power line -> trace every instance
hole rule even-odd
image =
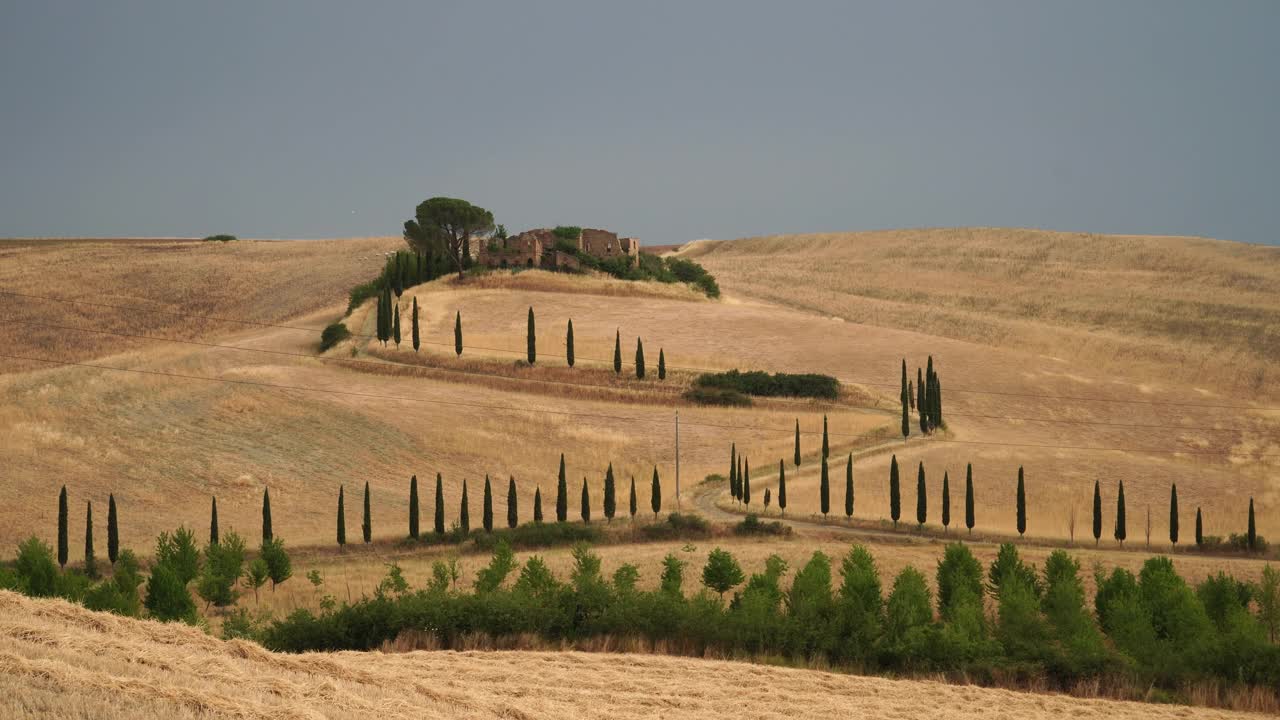
[[[124,368],[36,357],[0,354],[0,358],[146,375],[283,390],[359,397],[392,401],[412,402],[484,409],[510,413],[535,413],[614,420],[632,423],[666,423],[666,419],[630,417],[606,414],[532,408],[520,410],[504,405],[399,396],[274,383],[211,377],[135,368]],[[1140,448],[1081,446],[944,439],[934,439],[930,441],[957,444],[992,445],[1053,449],[1207,456],[1231,456],[1230,452]],[[690,422],[687,426],[792,434],[793,428],[771,428],[756,426]],[[865,438],[868,434],[828,433],[835,437]],[[1280,453],[1260,453],[1259,457],[1280,457]]]
[[[344,364],[361,364],[384,368],[422,369],[431,372],[452,373],[469,376],[495,379],[517,383],[528,382],[576,388],[588,388],[627,393],[632,393],[635,389],[537,378],[520,378],[503,375],[452,368],[404,363],[375,361],[356,358],[334,358],[311,354],[261,348],[252,348],[195,340],[159,337],[99,329],[50,324],[7,318],[9,322],[48,329],[93,333],[120,337],[190,345],[211,348],[273,355]],[[1222,428],[1180,425],[1106,422],[1102,421],[1023,417],[953,411],[950,416],[997,420],[1062,424],[1093,425],[1105,427],[1136,428],[1209,432],[1236,432],[1237,428]],[[877,406],[844,404],[836,407],[851,409],[888,411]],[[770,398],[774,401],[791,401],[783,398]]]

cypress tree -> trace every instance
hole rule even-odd
[[[604,501],[603,508],[607,523],[610,523],[616,512],[616,483],[611,462],[609,464],[606,473],[604,485]]]
[[[527,360],[530,365],[536,364],[536,341],[535,318],[533,309],[530,305],[528,312],[527,323]]]
[[[416,540],[419,536],[419,501],[416,474],[411,476],[409,499],[409,537]]]
[[[210,534],[209,539],[209,544],[214,545],[219,544],[219,536],[220,538],[216,495],[211,500]]]
[[[800,441],[800,430],[797,418],[795,428],[794,453],[793,461],[794,465],[798,468],[801,462]]]
[[[445,531],[443,488],[442,487],[442,475],[438,472],[435,492],[434,511],[434,530],[437,536],[442,536]]]
[[[573,367],[575,362],[574,343],[573,328],[572,321],[570,318],[567,325],[566,340],[566,359],[569,367]]]
[[[1017,528],[1020,536],[1024,535],[1026,528],[1026,499],[1025,494],[1024,473],[1021,465],[1018,472],[1016,504]]]
[[[1201,509],[1198,506],[1196,512],[1195,537],[1195,541],[1198,548],[1203,548],[1203,529]]]
[[[109,494],[108,522],[107,530],[108,544],[108,557],[110,562],[113,566],[118,558],[119,548],[118,522],[116,505],[113,494]]]
[[[420,346],[420,338],[419,313],[417,301],[415,295],[412,305],[412,343],[414,351],[418,353]]]
[[[654,513],[656,520],[661,509],[661,504],[662,496],[659,475],[655,465],[653,472],[651,484],[651,508]]]
[[[927,520],[927,506],[926,479],[924,467],[921,461],[918,468],[917,491],[917,507],[916,512],[918,525],[921,529]]]
[[[738,495],[737,492],[737,466],[736,443],[731,443],[731,457],[729,477],[729,487],[732,498],[736,500]]]
[[[751,500],[749,465],[749,461],[744,458],[744,470],[742,478],[742,497],[744,504],[749,505]]]
[[[615,370],[615,374],[620,374],[622,366],[622,363],[620,347],[620,330],[617,330],[615,334],[615,344],[613,360],[613,365]]]
[[[560,459],[557,488],[556,507],[556,516],[558,522],[567,522],[567,486],[565,460],[563,452]]]
[[[542,498],[541,497],[540,486],[535,489],[534,508],[534,524],[543,524]]]
[[[972,466],[969,462],[966,469],[966,490],[965,511],[966,515],[965,520],[967,529],[970,535],[975,525],[975,503],[972,476]]]
[[[461,356],[463,349],[463,340],[462,325],[460,317],[460,310],[456,313],[454,333],[455,345],[455,351],[458,356]]]
[[[490,478],[486,473],[483,491],[482,518],[482,524],[485,532],[491,532],[493,528],[493,519],[492,496]]]
[[[269,488],[264,488],[262,507],[262,535],[264,544],[270,543],[273,538],[271,510],[269,492]]]
[[[1092,531],[1095,538],[1095,546],[1098,545],[1102,531],[1102,510],[1100,490],[1100,484],[1098,480],[1095,480],[1095,484],[1092,511]]]
[[[666,376],[666,370],[664,350],[660,346],[660,352],[658,362],[658,376],[659,380],[665,380]]]
[[[336,537],[337,543],[341,548],[345,547],[346,541],[345,516],[345,510],[344,487],[340,484],[340,490],[337,509],[336,530]]]
[[[637,346],[635,356],[635,369],[637,379],[644,379],[645,375],[645,366],[642,340],[637,337]]]
[[[828,425],[827,417],[824,413],[823,424],[822,455],[825,458],[829,457]]]
[[[902,361],[900,398],[902,407],[902,433],[904,438],[909,436],[910,432],[909,413],[909,405],[911,401],[909,383],[907,377],[905,358]]]
[[[910,436],[910,422],[908,408],[905,401],[902,408],[901,429],[903,437],[906,438]]]
[[[1257,550],[1257,538],[1254,508],[1254,499],[1250,497],[1248,512],[1248,517],[1247,532],[1246,536],[1248,548],[1251,552]]]
[[[516,528],[518,524],[518,501],[516,483],[513,476],[510,476],[507,498],[507,520],[508,528]]]
[[[824,454],[821,459],[820,488],[820,509],[825,519],[830,509],[830,495],[828,464],[826,455]]]
[[[917,408],[921,432],[927,434],[930,428],[928,406],[928,401],[926,385],[923,381],[920,369],[918,367],[917,372]]]
[[[1171,544],[1176,547],[1179,537],[1179,516],[1176,483],[1171,486],[1169,532]]]
[[[1125,501],[1124,494],[1123,481],[1121,480],[1119,484],[1114,536],[1122,547],[1127,535]]]
[[[900,486],[899,469],[895,454],[891,457],[889,498],[891,519],[895,529],[897,528],[901,510],[900,503]]]
[[[931,421],[934,427],[940,427],[943,425],[941,391],[940,379],[935,372],[933,382],[933,387],[930,395],[933,406],[931,413]]]
[[[376,336],[378,341],[384,343],[388,335],[387,328],[387,313],[385,307],[385,288],[379,292],[375,308],[376,314]]]
[[[845,513],[847,518],[851,518],[854,511],[854,495],[853,472],[852,453],[850,452],[848,456],[846,471],[845,496]]]
[[[634,475],[631,478],[629,501],[629,513],[630,517],[633,522],[638,509],[637,504],[637,498]]]
[[[908,380],[907,382],[906,391],[911,410],[915,410],[915,390],[912,381]]]
[[[84,566],[86,575],[92,578],[97,576],[96,563],[96,557],[94,548],[93,533],[92,503],[88,500],[86,514],[85,547]]]
[[[581,496],[581,500],[580,515],[583,522],[589,524],[590,522],[590,500],[587,479],[584,475]]]
[[[464,478],[459,514],[459,527],[464,535],[469,534],[470,530],[469,515],[469,509],[468,488],[466,479]]]
[[[68,499],[65,484],[61,489],[59,496],[57,531],[57,544],[58,560],[60,567],[64,568],[68,560],[69,549],[68,528]]]
[[[739,456],[738,459],[736,495],[737,500],[742,501],[743,481],[743,462],[744,456]]]
[[[785,518],[787,512],[787,469],[782,460],[778,460],[778,509]]]
[[[944,470],[944,476],[942,492],[942,498],[941,517],[944,528],[944,534],[948,531],[950,520],[950,503],[949,476],[948,472]]]
[[[363,541],[366,545],[371,542],[372,531],[371,524],[371,500],[370,487],[367,480],[364,489],[362,530]]]
[[[764,505],[766,513],[771,502],[771,492],[769,488],[766,488],[764,494]]]
[[[399,348],[401,341],[400,314],[398,305],[398,301],[394,306],[393,321],[393,336],[395,344]]]

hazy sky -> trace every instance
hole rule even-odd
[[[435,194],[462,197],[487,207],[512,230],[558,224],[607,227],[653,244],[769,233],[960,225],[1025,226],[1070,230],[1201,235],[1255,242],[1280,242],[1280,1],[832,2],[662,2],[52,2],[0,0],[0,235],[201,235],[220,231],[261,238],[397,234],[417,203]]]

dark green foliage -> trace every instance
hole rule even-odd
[[[490,593],[498,591],[506,579],[517,566],[511,546],[503,540],[498,540],[493,552],[489,565],[481,569],[477,574],[475,589],[478,594]]]
[[[291,559],[284,547],[283,539],[275,538],[269,541],[264,542],[260,549],[260,557],[268,565],[268,574],[271,581],[273,592],[277,585],[283,583],[292,577],[292,568]]]
[[[900,518],[901,508],[900,485],[899,469],[895,454],[891,458],[889,489],[891,519],[896,530]]]
[[[372,538],[371,501],[369,483],[366,481],[364,489],[363,504],[362,531],[363,542],[367,544],[371,542]],[[264,542],[270,539],[264,535]]]
[[[117,509],[113,494],[109,494],[109,500],[107,529],[108,559],[114,568],[119,556],[119,538]]]
[[[538,361],[538,334],[534,327],[533,316],[533,306],[529,305],[529,325],[526,339],[525,358],[531,366]]]
[[[645,375],[645,365],[643,347],[641,339],[637,337],[637,345],[635,355],[635,370],[637,379],[644,379]]]
[[[883,602],[880,578],[874,559],[863,545],[854,545],[842,561],[840,571],[842,581],[836,597],[835,615],[837,644],[835,651],[837,656],[851,662],[865,662],[874,656],[875,646],[883,629]]]
[[[555,236],[560,239],[570,241],[575,241],[579,239],[582,231],[581,227],[573,226],[557,226],[552,231]]]
[[[156,565],[167,565],[184,587],[199,575],[201,564],[201,556],[196,544],[194,533],[184,526],[180,526],[173,533],[161,532],[157,539],[155,555]]]
[[[1102,532],[1102,510],[1100,488],[1100,482],[1095,479],[1095,484],[1092,509],[1092,530],[1095,541],[1095,547],[1098,543]]]
[[[907,405],[904,400],[904,403],[902,409],[902,422],[901,424],[902,434],[904,438],[908,437],[910,433],[910,423]]]
[[[972,466],[970,462],[966,468],[966,485],[965,508],[965,522],[967,530],[970,534],[975,525],[975,502],[973,484]]]
[[[949,528],[950,520],[950,503],[949,476],[947,471],[944,471],[944,476],[942,489],[941,512],[941,520],[944,527],[944,531]]]
[[[929,410],[927,390],[920,368],[918,368],[916,385],[917,391],[917,407],[919,418],[919,423],[922,433],[928,433],[930,429]]]
[[[981,599],[983,592],[983,567],[965,544],[957,542],[946,545],[943,557],[938,563],[936,577],[939,615],[945,620],[951,619],[954,612],[966,601]]]
[[[1002,583],[1010,576],[1016,576],[1020,581],[1024,581],[1038,597],[1042,589],[1035,566],[1024,563],[1021,559],[1014,543],[1003,543],[999,548],[996,559],[989,568],[987,590],[994,597],[998,597]]]
[[[705,519],[697,515],[674,513],[670,513],[665,522],[656,522],[644,525],[640,529],[642,535],[646,540],[659,541],[672,541],[680,539],[697,539],[711,537],[711,526]]]
[[[461,199],[442,197],[434,197],[424,201],[417,206],[414,218],[405,222],[403,237],[414,251],[426,254],[438,254],[448,257],[457,271],[460,280],[465,276],[463,272],[470,264],[469,242],[471,238],[484,235],[493,229],[494,219],[491,212]]]
[[[238,239],[235,235],[227,234],[215,234],[203,238],[203,241],[207,242],[211,242],[215,241],[220,242],[227,242],[234,241]]]
[[[573,328],[572,321],[570,318],[568,321],[566,336],[566,359],[569,367],[573,367],[575,362]]]
[[[825,453],[821,459],[820,486],[820,510],[824,517],[829,513],[830,507],[830,487],[828,465]]]
[[[1119,483],[1114,534],[1115,539],[1122,545],[1127,536],[1126,517],[1126,512],[1123,481],[1121,480]]]
[[[345,513],[344,487],[340,485],[340,491],[338,501],[336,524],[336,540],[340,548],[345,546],[346,542]]]
[[[703,585],[720,594],[722,598],[725,592],[743,582],[745,578],[742,570],[736,559],[728,552],[716,547],[710,553],[702,574]]]
[[[186,584],[169,565],[162,563],[152,569],[146,588],[145,606],[151,618],[164,622],[179,621],[194,625],[197,620],[195,603],[186,588]]]
[[[749,463],[744,457],[743,461],[744,467],[741,483],[741,494],[743,503],[749,505],[751,498]]]
[[[800,430],[797,418],[795,426],[794,447],[794,452],[793,463],[798,468],[801,462],[800,439]]]
[[[393,315],[393,339],[398,349],[402,341],[401,340],[400,313],[397,301],[394,308]]]
[[[825,458],[830,456],[830,449],[828,435],[828,424],[827,417],[824,413],[823,424],[822,447],[822,456]]]
[[[233,531],[227,533],[219,543],[208,545],[204,551],[205,557],[202,571],[197,584],[197,594],[207,603],[221,608],[234,604],[239,597],[235,587],[243,573],[245,557],[245,544],[243,538]]]
[[[217,544],[219,541],[219,528],[216,495],[211,498],[210,524],[209,541],[210,544]]]
[[[915,568],[908,566],[901,571],[894,581],[886,606],[884,629],[884,644],[891,664],[906,667],[910,667],[912,657],[917,654],[933,615],[931,597],[924,576]]]
[[[54,551],[46,544],[33,536],[19,544],[14,567],[18,582],[18,589],[31,597],[52,597],[58,593],[59,577],[58,567],[54,564]]]
[[[1169,532],[1170,543],[1176,546],[1179,538],[1179,518],[1176,482],[1171,486],[1170,507]]]
[[[629,499],[629,515],[633,521],[638,511],[635,479],[633,475],[631,479]]]
[[[659,380],[665,380],[666,376],[666,367],[664,350],[660,346],[660,352],[658,362],[658,376]]]
[[[445,508],[443,495],[442,476],[438,471],[436,482],[434,507],[433,530],[437,536],[442,536],[445,531]]]
[[[541,524],[544,519],[543,515],[542,502],[540,487],[536,487],[535,492],[533,514],[533,519],[535,524]]]
[[[900,397],[902,409],[902,420],[901,431],[904,438],[909,437],[910,433],[909,406],[911,402],[911,398],[909,384],[907,377],[905,358],[902,360],[901,373],[901,384]]]
[[[1248,512],[1247,529],[1246,534],[1248,551],[1255,552],[1258,548],[1258,538],[1256,530],[1254,506],[1254,500],[1250,496]]]
[[[130,550],[124,550],[120,554],[111,578],[99,583],[91,588],[84,596],[85,607],[91,610],[114,613],[122,616],[137,617],[140,613],[142,606],[138,590],[143,581],[137,557]],[[53,564],[51,558],[48,565],[52,568]]]
[[[88,502],[86,513],[84,557],[84,574],[90,578],[97,578],[96,556],[94,547],[93,534],[92,502]]]
[[[694,387],[683,393],[682,397],[695,404],[740,407],[748,407],[752,405],[751,398],[737,391],[725,389]]]
[[[323,329],[319,348],[320,352],[325,352],[340,342],[349,338],[351,334],[349,330],[345,324],[341,322],[336,322],[330,324]],[[415,331],[416,329],[416,319],[415,321]]]
[[[483,491],[482,508],[482,526],[486,532],[492,532],[493,528],[493,502],[490,479],[486,474]]]
[[[263,542],[268,542],[273,538],[271,508],[270,503],[269,488],[264,488],[262,507],[262,536]]]
[[[611,462],[606,471],[604,486],[604,497],[603,510],[607,522],[611,522],[616,512],[616,482]]]
[[[562,452],[560,459],[557,485],[556,508],[556,514],[557,522],[567,522],[567,487],[565,459]]]
[[[620,330],[616,330],[615,335],[615,345],[613,357],[613,366],[616,374],[620,374],[622,366],[620,343]]]
[[[418,352],[420,348],[420,325],[418,305],[415,295],[412,302],[412,320],[411,333],[412,345],[415,352]]]
[[[927,494],[925,470],[921,461],[918,468],[917,489],[917,503],[916,514],[918,525],[921,529],[927,520]]]
[[[586,476],[584,476],[581,494],[580,515],[583,522],[589,524],[591,516],[590,499]]]
[[[515,528],[518,524],[518,500],[516,484],[514,476],[510,476],[507,497],[507,524],[508,528]]]
[[[1019,466],[1016,495],[1016,513],[1017,529],[1020,536],[1025,534],[1027,521],[1026,514],[1026,498],[1023,467]]]
[[[57,527],[57,555],[59,567],[65,568],[69,554],[68,521],[68,499],[65,484],[60,491],[59,497]]]
[[[419,538],[419,503],[417,482],[416,475],[412,475],[410,485],[408,519],[409,527],[408,529],[410,538],[415,539]]]
[[[462,494],[460,505],[458,525],[461,531],[464,535],[470,532],[469,510],[468,489],[466,480],[464,478]]]
[[[729,488],[731,496],[736,500],[738,497],[738,461],[736,451],[736,443],[731,443],[731,454],[729,476]]]
[[[844,505],[846,517],[851,518],[854,512],[854,493],[852,453],[850,453],[847,460],[846,471],[845,496],[845,501]]]
[[[815,552],[805,566],[796,573],[791,585],[784,598],[788,621],[783,643],[789,653],[801,657],[823,656],[829,653],[837,639],[831,631],[831,619],[835,610],[835,602],[832,591],[832,576],[830,559],[822,552]]]
[[[783,516],[785,512],[787,502],[785,468],[783,461],[779,460],[779,467],[778,505]]]
[[[1203,526],[1201,509],[1198,506],[1196,512],[1195,537],[1195,542],[1198,548],[1203,548],[1204,543]]]
[[[742,536],[789,536],[793,531],[790,526],[777,521],[763,523],[755,513],[748,513],[743,520],[733,526],[734,534]]]
[[[456,355],[460,357],[463,351],[463,336],[460,310],[456,312],[454,333],[455,347]]]
[[[808,374],[769,373],[761,371],[740,371],[735,369],[723,372],[701,374],[694,381],[695,387],[735,391],[742,394],[763,397],[803,397],[833,400],[838,399],[839,383],[837,379],[828,375]]]

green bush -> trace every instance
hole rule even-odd
[[[147,583],[145,607],[152,618],[165,622],[179,621],[194,625],[197,619],[195,603],[179,575],[169,564],[162,563],[154,567]]]
[[[711,533],[711,527],[707,520],[701,516],[689,514],[670,513],[665,522],[656,522],[640,526],[639,531],[646,540],[700,539],[710,537]]]
[[[576,241],[581,237],[582,231],[581,227],[573,226],[557,226],[551,231],[558,239],[566,241]]]
[[[47,544],[33,536],[19,544],[17,559],[15,563],[15,572],[18,586],[23,593],[35,597],[51,597],[57,595],[59,574],[52,548]]]
[[[743,520],[733,526],[733,532],[738,535],[749,536],[759,536],[763,535],[774,536],[789,536],[792,532],[792,528],[788,525],[778,521],[762,522],[756,514],[750,513]]]
[[[839,381],[831,376],[816,374],[793,374],[781,373],[771,374],[761,371],[751,371],[743,372],[735,369],[725,372],[701,374],[695,381],[695,386],[699,388],[729,390],[748,395],[764,397],[802,397],[834,400],[838,398],[839,390]]]
[[[234,241],[238,239],[235,235],[227,234],[217,234],[204,237],[202,241],[211,242],[213,241],[224,242]]]
[[[325,327],[322,332],[320,346],[320,352],[326,351],[340,342],[349,338],[351,334],[345,324],[341,322],[335,322]]]
[[[715,388],[694,387],[682,394],[685,399],[698,404],[705,405],[737,406],[742,407],[751,406],[752,402],[750,398],[736,390]]]

